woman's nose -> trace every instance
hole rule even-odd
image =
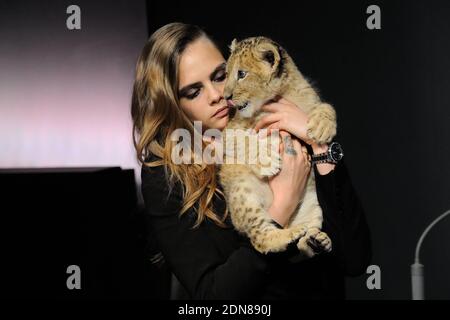
[[[211,105],[219,102],[222,98],[222,91],[217,87],[211,84],[208,89],[208,96],[209,104]]]

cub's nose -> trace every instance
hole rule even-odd
[[[228,100],[231,100],[233,98],[233,94],[231,94],[225,97],[227,101]]]

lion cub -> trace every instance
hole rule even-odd
[[[265,37],[252,37],[238,42],[234,39],[230,47],[231,53],[226,66],[228,76],[225,84],[224,97],[237,109],[235,116],[230,120],[226,129],[251,129],[265,113],[260,109],[263,104],[278,97],[283,97],[291,101],[309,115],[308,134],[310,138],[320,144],[330,142],[336,133],[336,115],[332,106],[322,102],[316,92],[302,75],[287,52],[275,42]],[[281,159],[278,149],[278,143],[274,148],[274,143],[279,141],[270,137],[263,138],[258,141],[267,143],[270,153],[268,161],[253,163],[229,164],[225,163],[220,166],[219,176],[222,184],[234,227],[239,231],[247,235],[255,249],[262,253],[277,252],[285,250],[290,242],[299,239],[297,246],[306,257],[313,257],[318,251],[331,251],[331,241],[326,233],[321,232],[323,218],[315,190],[314,170],[311,171],[303,198],[299,197],[299,205],[288,226],[281,230],[274,225],[268,212],[273,196],[268,183],[268,177],[277,174],[281,167]],[[252,146],[246,143],[246,150],[242,152],[248,153]],[[308,245],[309,241],[315,244],[315,250]]]

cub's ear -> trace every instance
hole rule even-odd
[[[272,69],[273,70],[277,69],[281,59],[281,54],[280,49],[276,44],[272,43],[263,43],[258,46],[258,49],[259,55],[262,61],[269,63]]]
[[[231,53],[232,52],[236,49],[237,42],[237,39],[235,39],[237,38],[233,39],[229,47]]]

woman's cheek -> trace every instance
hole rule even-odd
[[[193,101],[192,102],[186,103],[183,108],[186,114],[187,114],[191,121],[197,121],[202,120],[202,119],[198,117],[202,115],[200,114],[199,113],[199,107],[197,103]]]

